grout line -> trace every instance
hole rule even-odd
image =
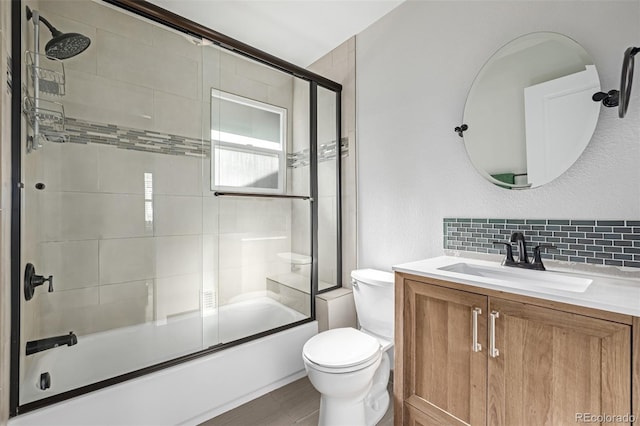
[[[319,415],[319,409],[317,409],[312,412],[296,420],[295,420],[294,424],[297,424],[311,418],[312,417],[318,413]]]

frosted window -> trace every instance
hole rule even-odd
[[[284,187],[285,163],[285,149],[286,109],[221,91],[212,89],[211,124],[211,137],[213,149],[212,174],[212,185],[214,189],[228,189],[252,192],[282,192]]]
[[[276,154],[268,154],[256,152],[235,150],[231,148],[219,146],[215,147],[215,157],[223,166],[218,169],[215,185],[225,187],[237,187],[271,189],[276,190],[279,188],[280,157]]]

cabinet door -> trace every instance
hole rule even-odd
[[[434,419],[434,424],[459,425],[484,425],[486,421],[486,347],[487,325],[486,319],[487,297],[475,294],[407,280],[405,284],[404,319],[404,372],[404,394],[408,402],[425,414],[424,418]],[[477,340],[481,347],[475,352],[472,347],[474,322],[477,329]],[[477,320],[473,320],[475,309]]]
[[[407,403],[408,404],[404,404],[404,426],[448,426],[447,419],[435,419],[429,416]]]
[[[630,401],[630,326],[622,324],[500,299],[489,298],[489,314],[495,316],[495,343],[498,353],[493,355],[489,347],[488,390],[488,424],[509,426],[530,424],[559,426],[580,423],[592,423],[584,417],[601,415],[622,416],[631,412]],[[629,424],[624,422],[616,422],[617,418],[609,418],[606,424]],[[491,316],[489,322],[489,335],[493,332]]]

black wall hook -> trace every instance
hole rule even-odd
[[[601,102],[606,107],[615,107],[619,105],[619,96],[620,92],[614,89],[606,93],[604,92],[597,92],[592,96],[592,100],[596,102]]]
[[[467,130],[469,125],[463,124],[461,126],[455,127],[454,131],[458,133],[458,136],[463,137],[463,132]]]

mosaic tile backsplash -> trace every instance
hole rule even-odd
[[[67,117],[65,121],[65,132],[68,136],[69,142],[82,144],[91,143],[113,145],[119,148],[172,155],[175,155],[210,158],[210,144],[197,139],[171,134],[132,128],[110,124],[103,124]],[[309,149],[287,154],[287,166],[293,168],[309,165]],[[318,158],[320,162],[334,159],[336,155],[336,145],[335,140],[328,143],[318,144]],[[341,152],[342,156],[348,155],[348,138],[344,137],[341,141]]]
[[[528,247],[528,255],[532,256],[534,246],[542,243],[553,244],[558,250],[549,250],[541,256],[546,259],[603,265],[622,266],[640,268],[640,220],[562,220],[540,219],[495,219],[463,218],[444,218],[443,223],[444,249],[481,253],[506,254],[504,246],[492,244],[496,241],[508,241],[511,234],[516,231],[523,231]],[[518,253],[514,244],[514,256]]]

